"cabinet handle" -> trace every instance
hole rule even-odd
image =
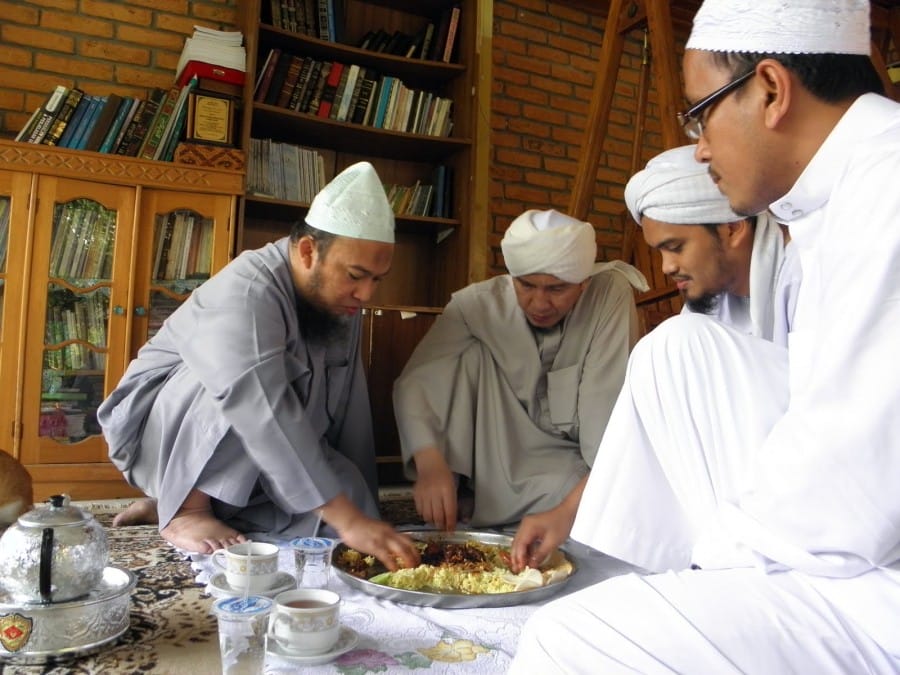
[[[118,305],[113,308],[113,313],[117,315],[122,315],[126,312],[125,311],[123,307]]]
[[[379,309],[376,309],[372,311],[375,316],[382,316],[383,314],[383,310]]]
[[[146,315],[147,311],[144,307],[141,306],[137,306],[134,311],[136,316],[142,316]]]

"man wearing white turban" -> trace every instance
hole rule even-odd
[[[130,483],[142,489],[151,499],[138,501],[128,518],[140,518],[153,510],[163,538],[187,552],[205,553],[252,537],[281,538],[312,534],[320,518],[351,546],[375,555],[390,568],[419,560],[411,541],[378,518],[371,415],[359,351],[361,328],[360,308],[392,265],[394,218],[379,177],[371,165],[362,161],[345,169],[315,197],[304,222],[297,222],[289,237],[241,255],[194,291],[142,348],[98,413],[112,460]]]
[[[736,214],[710,176],[706,165],[694,159],[695,144],[668,150],[656,156],[625,185],[625,202],[632,216],[641,227],[646,244],[660,252],[663,272],[675,280],[685,302],[684,310],[707,314],[740,331],[786,346],[798,294],[801,274],[793,246],[785,243],[786,234],[768,211],[749,217]]]
[[[679,116],[688,135],[699,140],[696,153],[738,214],[755,214],[768,208],[788,228],[804,274],[787,349],[732,329],[702,315],[684,314],[663,323],[637,345],[574,523],[571,537],[650,572],[615,577],[537,609],[524,629],[511,672],[770,673],[900,673],[900,414],[900,361],[895,357],[900,324],[900,189],[900,104],[878,95],[883,87],[870,59],[869,3],[858,0],[706,0],[697,14],[683,60],[686,97],[694,105]]]
[[[473,284],[456,293],[414,352],[394,386],[394,403],[406,473],[415,479],[414,498],[423,520],[452,531],[460,518],[475,526],[492,526],[516,522],[527,513],[553,508],[579,484],[591,465],[623,377],[628,355],[637,338],[638,325],[632,284],[646,290],[646,282],[635,268],[620,262],[596,264],[595,231],[591,225],[553,210],[528,210],[512,222],[500,244],[509,274]],[[473,497],[471,504],[457,503],[457,484]]]

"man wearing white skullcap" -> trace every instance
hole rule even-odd
[[[684,310],[707,314],[742,332],[769,340],[786,347],[801,277],[794,247],[785,244],[785,232],[766,211],[748,218],[734,213],[710,176],[706,166],[694,158],[696,146],[688,145],[668,150],[655,157],[625,185],[625,200],[632,217],[641,226],[646,244],[660,252],[663,271],[675,281],[685,302]]]
[[[425,521],[452,531],[460,520],[475,526],[495,526],[516,522],[529,512],[550,509],[580,487],[589,468],[624,376],[626,359],[637,337],[638,325],[632,284],[646,290],[646,282],[635,268],[623,263],[597,263],[594,227],[554,210],[528,210],[513,221],[500,244],[509,273],[458,290],[410,358],[394,387],[394,404],[405,467],[414,484],[416,507]],[[467,499],[458,502],[458,488]]]
[[[699,140],[696,153],[738,215],[770,210],[789,230],[804,275],[787,348],[741,333],[705,316],[685,313],[663,323],[634,348],[623,389],[603,439],[572,530],[573,538],[649,572],[615,577],[538,609],[525,626],[511,672],[900,673],[900,489],[900,361],[896,357],[900,320],[900,189],[900,105],[880,95],[882,83],[870,60],[869,3],[856,0],[706,0],[697,14],[684,57],[685,92],[690,107],[679,116],[687,134]]]
[[[360,308],[392,265],[394,218],[380,180],[370,163],[350,165],[315,197],[305,221],[296,224],[289,236],[257,250],[246,251],[194,291],[140,350],[116,388],[97,411],[113,461],[129,482],[148,494],[122,516],[119,525],[144,519],[159,522],[161,535],[177,548],[205,554],[249,537],[286,538],[313,533],[320,519],[348,544],[378,557],[390,568],[416,564],[419,557],[410,539],[379,520],[371,417],[359,350],[361,330]]]

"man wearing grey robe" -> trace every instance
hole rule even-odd
[[[394,402],[405,468],[416,481],[414,492],[417,508],[425,520],[451,530],[457,522],[456,480],[461,480],[474,496],[470,516],[460,503],[459,513],[474,527],[516,522],[528,513],[558,505],[589,470],[612,407],[622,383],[628,355],[639,334],[632,282],[646,289],[644,277],[625,263],[595,265],[596,247],[593,226],[553,211],[528,211],[512,223],[502,242],[504,257],[510,273],[458,290],[416,349],[394,386]]]
[[[367,391],[359,351],[361,324],[359,309],[390,266],[393,249],[393,215],[372,165],[361,163],[346,169],[316,197],[303,224],[296,225],[290,237],[242,254],[192,293],[140,352],[97,414],[110,448],[110,458],[129,481],[155,500],[161,534],[175,546],[202,553],[245,539],[246,533],[278,538],[313,534],[321,517],[345,538],[396,566],[396,555],[414,561],[411,544],[378,519],[373,437]]]

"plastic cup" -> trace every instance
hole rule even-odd
[[[335,540],[323,537],[301,537],[290,541],[294,553],[295,567],[298,586],[308,588],[325,588],[329,585],[332,563],[332,552],[335,546]]]
[[[222,598],[214,603],[213,612],[217,616],[222,670],[223,675],[259,675],[263,672],[266,654],[269,617],[276,605],[272,599],[260,596]]]

